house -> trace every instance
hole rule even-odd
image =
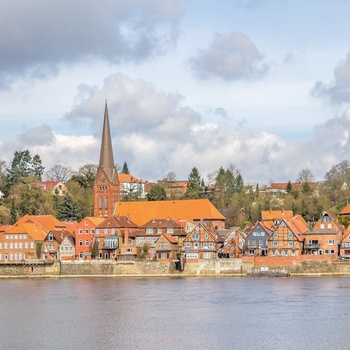
[[[156,242],[161,234],[170,234],[176,241],[180,251],[182,246],[182,241],[187,235],[186,231],[183,228],[179,223],[169,218],[165,219],[153,219],[148,222],[140,227],[140,229],[136,232],[135,236],[136,246],[143,246],[146,242],[149,246],[149,251],[148,258],[156,258]]]
[[[293,211],[291,210],[283,210],[285,209],[279,210],[270,210],[272,209],[265,211],[261,211],[261,220],[264,224],[265,226],[270,228],[271,229],[275,228],[283,219],[289,219],[293,217]]]
[[[115,215],[109,217],[105,219],[100,223],[96,227],[95,234],[95,238],[99,245],[99,257],[106,259],[116,259],[117,257],[118,249],[123,245],[136,247],[135,242],[135,231],[140,227],[132,221],[126,216],[120,215]],[[131,242],[128,240],[132,238]]]
[[[182,252],[187,262],[192,261],[198,261],[198,259],[202,259],[217,258],[217,251],[222,247],[223,241],[222,237],[211,225],[204,222],[199,222],[194,229],[184,238],[183,243]]]
[[[51,261],[55,261],[60,259],[60,246],[65,236],[69,235],[72,236],[72,235],[69,231],[65,230],[53,230],[48,233],[43,242],[41,251],[43,260]]]
[[[99,217],[85,217],[78,223],[75,230],[76,232],[75,237],[75,241],[76,245],[75,247],[76,257],[79,259],[91,259],[91,253],[94,241],[96,226],[105,220]]]
[[[34,182],[33,184],[36,186],[40,187],[42,190],[51,192],[53,194],[61,196],[66,194],[68,193],[65,184],[59,181],[48,181],[46,182]]]
[[[327,212],[323,212],[322,216],[316,223],[313,228],[306,233],[305,237],[304,254],[307,255],[318,255],[323,256],[323,259],[336,259],[340,254],[340,245],[343,240],[343,235],[345,230],[344,226],[339,223],[334,216]]]
[[[162,180],[158,180],[157,183],[158,185],[162,186],[165,190],[166,195],[168,199],[180,199],[184,198],[186,193],[189,182],[187,181],[176,181]]]
[[[47,231],[40,225],[29,221],[30,222],[17,223],[9,228],[4,232],[0,233],[0,262],[12,263],[39,259],[42,257],[38,253],[43,241],[47,235]]]
[[[280,257],[297,257],[303,254],[303,244],[305,237],[305,233],[309,230],[308,226],[303,218],[299,215],[295,215],[293,218],[287,219],[282,219],[269,237],[267,241],[268,251],[267,255],[273,257],[277,256]]]
[[[344,234],[344,238],[343,239],[340,246],[340,257],[346,260],[350,260],[350,225],[346,230]]]
[[[67,232],[59,246],[59,259],[62,260],[74,260],[75,256],[75,240],[72,234],[71,234]]]
[[[155,246],[156,244],[156,259],[162,262],[169,262],[173,260],[179,260],[178,241],[170,234],[166,233],[162,233],[157,240]]]
[[[122,197],[139,198],[145,198],[146,194],[147,184],[141,180],[130,174],[128,174],[120,173],[119,175],[118,173],[118,178],[120,186],[121,195]]]
[[[247,236],[246,232],[236,227],[234,227],[226,234],[224,238],[223,247],[218,250],[218,257],[221,258],[238,258],[242,257],[242,249],[244,245],[245,240]]]
[[[263,221],[258,221],[250,230],[245,240],[243,248],[243,254],[247,256],[267,256],[267,250],[268,246],[267,242],[272,233],[271,229],[265,225]]]
[[[159,201],[121,202],[117,203],[114,213],[116,215],[120,215],[129,216],[132,221],[141,226],[155,218],[163,218],[165,219],[169,217],[178,222],[182,225],[189,221],[197,223],[201,221],[207,222],[217,229],[224,229],[226,219],[215,207],[208,199],[199,199],[195,200],[169,200]]]

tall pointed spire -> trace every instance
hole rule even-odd
[[[94,185],[94,217],[106,217],[113,215],[116,204],[120,198],[120,188],[117,171],[114,161],[111,136],[108,112],[107,101],[106,99],[105,106],[104,118],[101,142],[100,157]]]
[[[112,181],[115,169],[113,153],[112,142],[110,130],[109,119],[108,113],[107,100],[105,102],[105,107],[103,127],[102,133],[101,144],[99,164],[99,168],[100,170],[104,169],[109,181]]]

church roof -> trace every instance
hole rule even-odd
[[[129,214],[131,220],[141,226],[153,219],[164,219],[168,218],[179,221],[210,220],[224,220],[226,219],[215,207],[208,199],[198,199],[196,200],[174,200],[154,201],[132,202],[119,202],[116,206],[114,215],[123,215],[128,216]]]

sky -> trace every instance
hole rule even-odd
[[[138,178],[152,182],[163,178],[170,172],[175,172],[177,180],[186,180],[192,168],[197,167],[205,182],[214,171],[232,166],[239,170],[246,184],[295,181],[302,169],[309,168],[317,181],[321,181],[332,166],[350,158],[350,56],[349,23],[350,1],[338,0],[102,0],[1,0],[0,5],[0,158],[10,166],[15,151],[28,149],[32,155],[39,154],[47,171],[55,165],[71,166],[75,171],[84,164],[98,164],[105,100],[108,106],[115,162],[121,167],[126,162],[131,173]]]

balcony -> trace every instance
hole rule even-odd
[[[107,243],[109,244],[105,244],[100,248],[105,250],[112,249],[118,249],[118,243]]]
[[[318,243],[311,243],[309,244],[305,244],[304,247],[305,250],[310,249],[318,249],[320,248],[320,244]]]

